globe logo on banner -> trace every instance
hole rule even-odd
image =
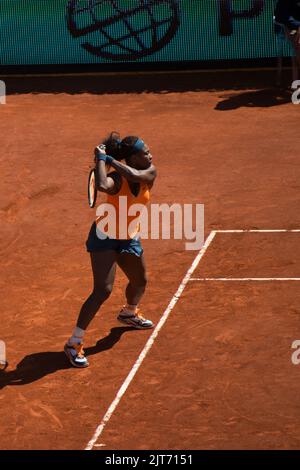
[[[112,60],[135,60],[152,54],[160,50],[170,42],[176,33],[179,25],[179,13],[178,0],[70,0],[67,7],[67,22],[69,31],[74,38],[85,38],[82,47],[88,52],[99,57]]]

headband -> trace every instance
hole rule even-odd
[[[145,145],[144,141],[140,139],[138,139],[135,143],[133,147],[133,149],[137,152],[143,150]]]
[[[145,144],[143,140],[142,139],[138,139],[132,147],[135,152],[138,152],[144,149]],[[122,140],[120,139],[116,139],[117,143],[117,144],[121,145],[122,144]]]

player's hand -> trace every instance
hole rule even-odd
[[[104,154],[105,156],[106,152],[106,146],[104,144],[100,144],[100,145],[96,147],[94,152],[95,156],[98,156],[100,154]]]
[[[100,154],[101,155],[105,156],[106,154],[106,148],[104,144],[101,144],[95,148],[94,153],[95,156],[94,161],[96,164],[99,159]]]

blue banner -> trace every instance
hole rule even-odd
[[[1,65],[72,64],[92,64],[111,63],[200,61],[265,58],[276,57],[282,45],[284,55],[290,55],[290,45],[280,36],[275,36],[273,19],[275,0],[68,0],[0,0],[0,57]]]

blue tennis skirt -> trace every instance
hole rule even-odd
[[[143,247],[142,249],[140,238],[126,239],[124,240],[112,239],[108,237],[105,239],[101,239],[97,236],[96,229],[96,223],[94,222],[91,227],[86,244],[87,251],[90,252],[110,250],[114,250],[118,253],[127,253],[135,255],[139,257],[143,254]]]

